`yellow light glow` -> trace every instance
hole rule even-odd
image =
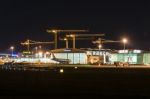
[[[64,38],[64,40],[67,40],[67,38]]]
[[[63,73],[65,71],[62,69],[60,69],[60,73]]]
[[[25,45],[28,45],[30,43],[25,43]]]
[[[102,45],[100,44],[98,46],[100,50],[102,47]]]
[[[9,48],[12,50],[14,50],[14,47],[12,46]]]
[[[52,30],[53,33],[57,33],[57,31],[56,30]]]
[[[127,43],[127,39],[125,38],[123,38],[122,42],[125,43]]]
[[[50,54],[50,52],[46,52],[45,54]]]
[[[71,34],[70,37],[75,37],[75,35],[73,34]]]

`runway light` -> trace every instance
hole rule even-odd
[[[62,69],[60,69],[60,73],[64,73],[64,70]]]

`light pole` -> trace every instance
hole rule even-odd
[[[54,37],[55,41],[54,39],[55,45],[55,49],[57,49],[58,44],[58,40],[57,39],[58,35],[56,30],[51,31],[54,33]]]
[[[125,51],[125,47],[127,46],[125,46],[127,42],[127,39],[125,38],[121,41],[123,41],[124,47],[124,53]]]
[[[126,37],[125,39],[124,37],[122,41],[124,45],[124,50],[123,48],[124,52],[124,62],[125,60],[125,49],[127,41]]]
[[[100,65],[100,51],[102,47],[102,45],[100,44],[98,45],[99,51],[99,67]]]
[[[12,53],[11,54],[13,57],[14,46],[11,46],[10,48]]]

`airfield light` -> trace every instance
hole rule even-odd
[[[64,70],[62,69],[60,69],[60,73],[64,73]]]

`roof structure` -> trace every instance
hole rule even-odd
[[[79,49],[75,49],[69,48],[70,49],[63,48],[61,49],[59,49],[51,50],[52,53],[86,53],[86,51],[84,50]]]

